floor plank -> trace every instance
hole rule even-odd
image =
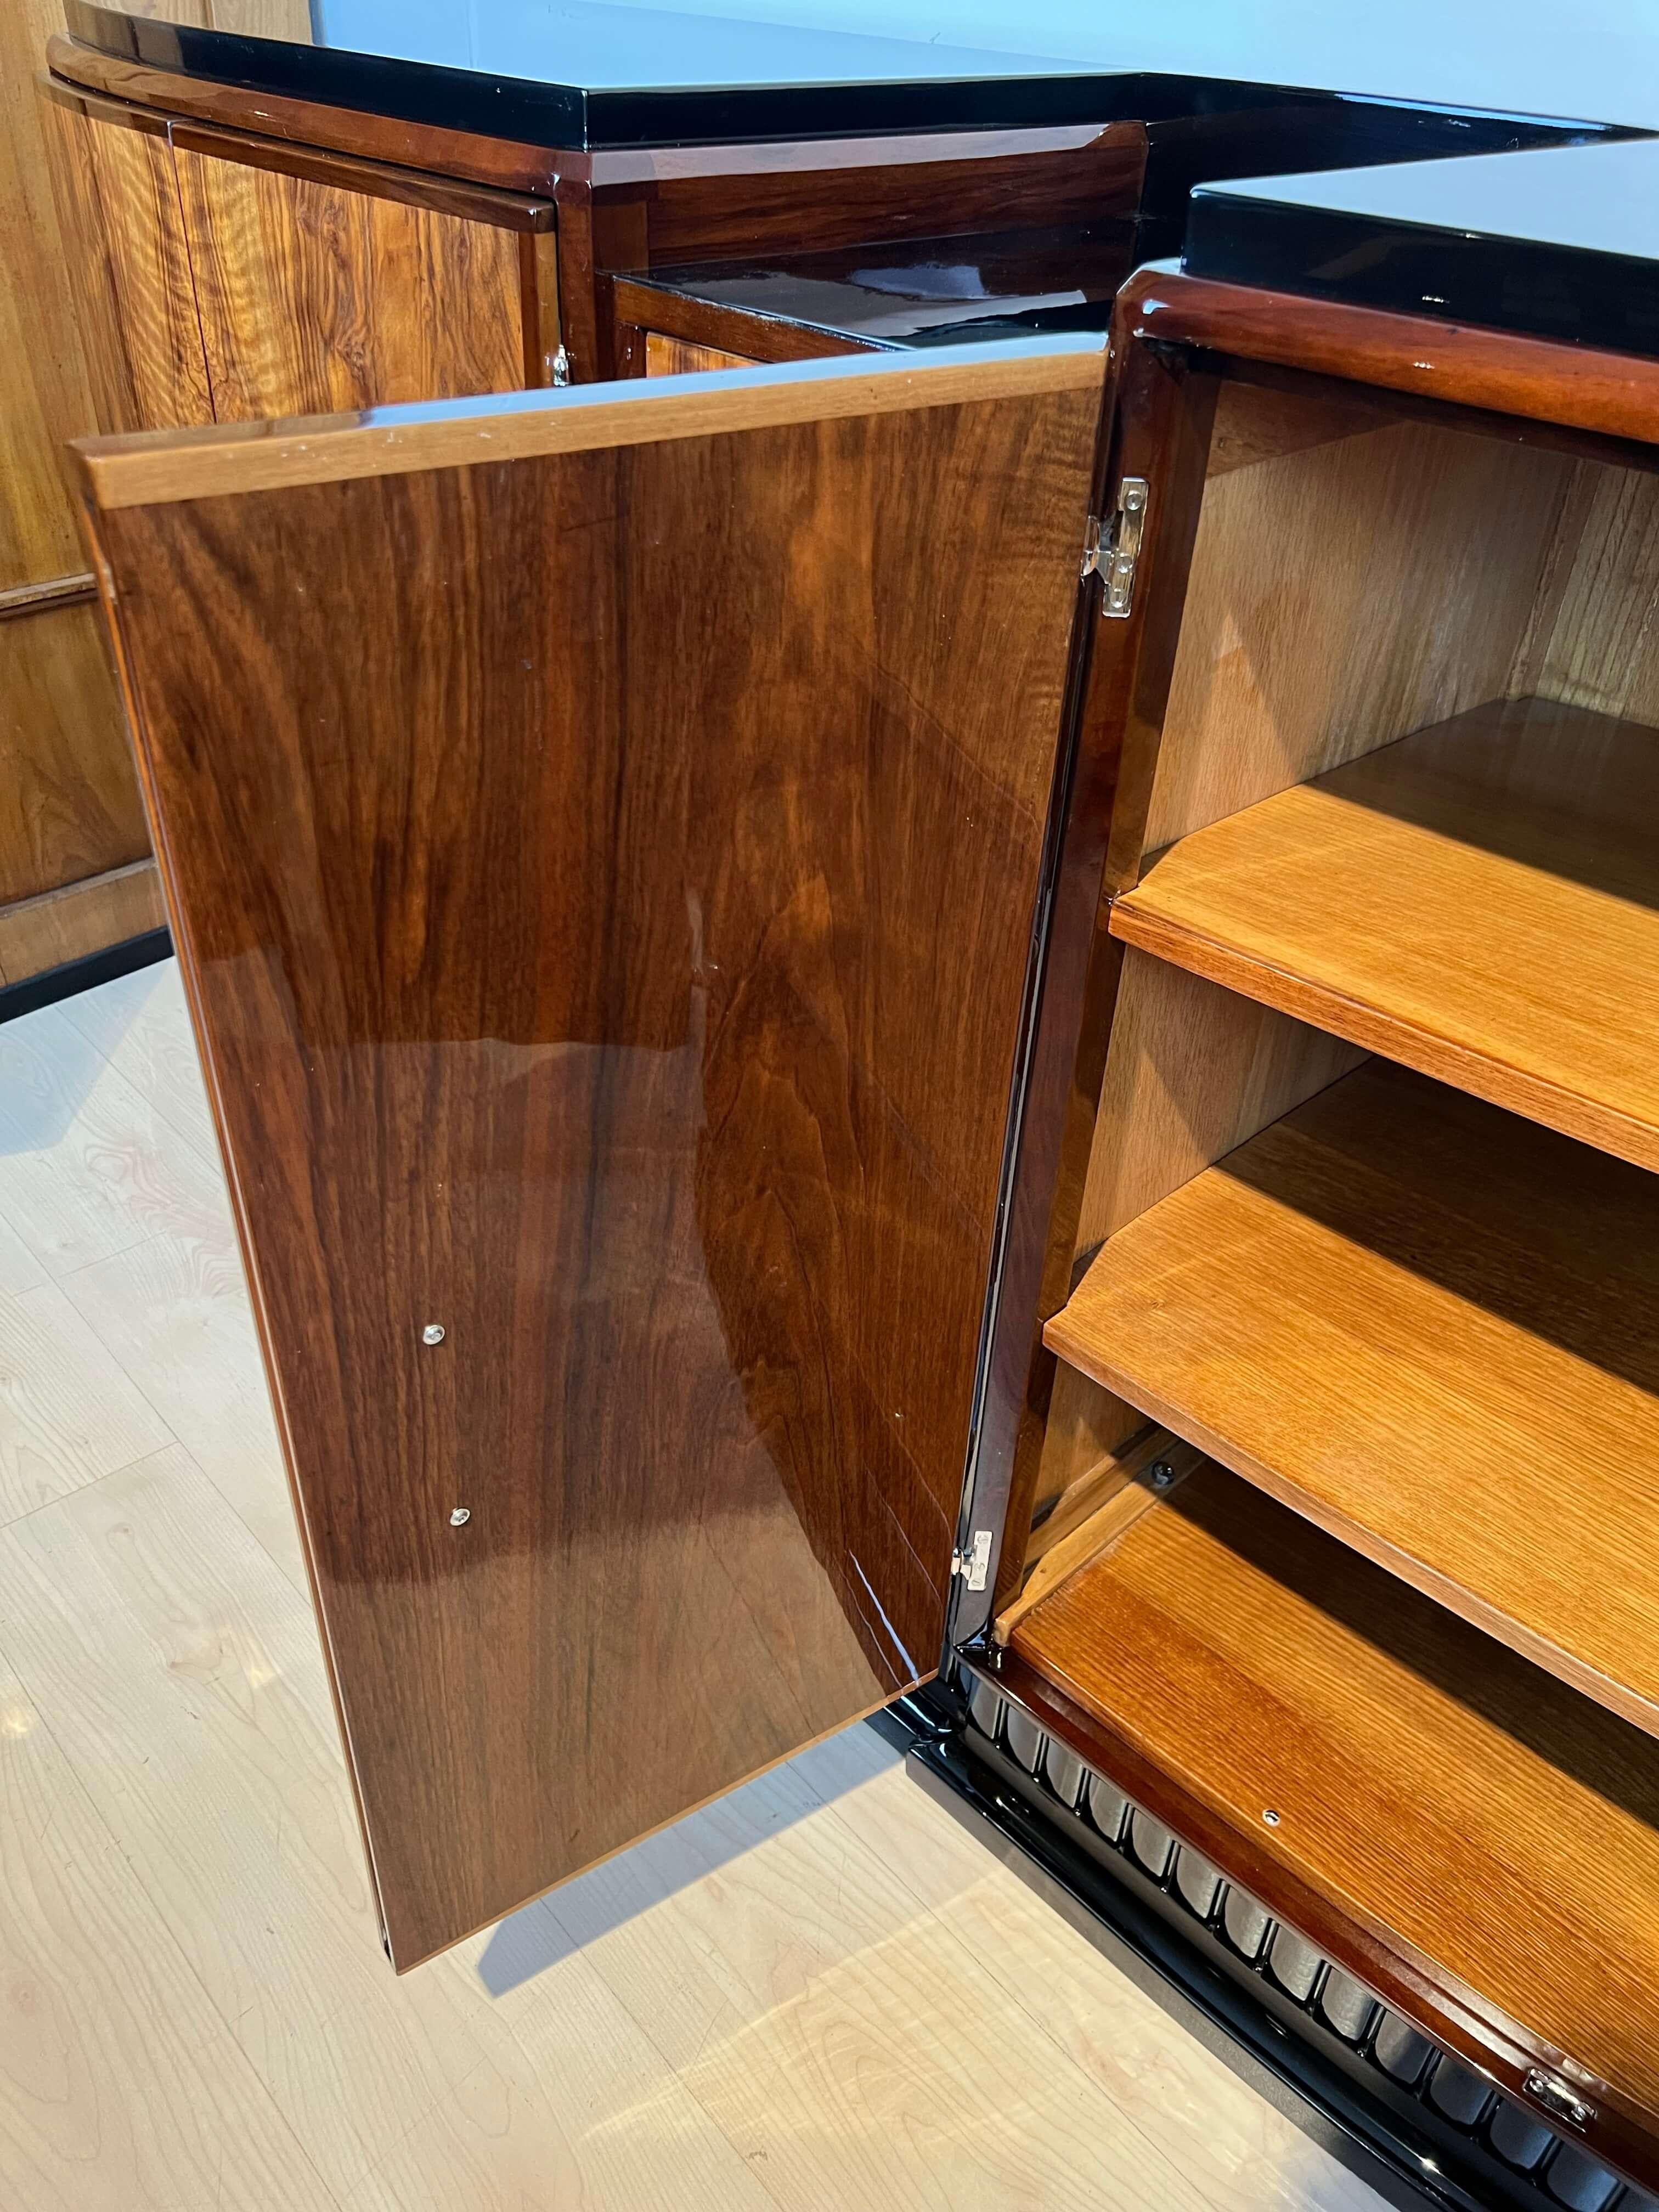
[[[0,1660],[0,2189],[4,2212],[326,2212],[335,2201],[209,2003],[109,1831],[100,1820],[34,1708]]]
[[[218,1174],[183,1094],[171,967],[0,1029],[0,1347],[14,1347],[0,1399],[0,1468],[22,1502],[1,1544],[0,1671],[0,2212],[192,2212],[210,2205],[297,2212],[751,2212],[1095,2203],[1183,2212],[1351,2212],[1374,2201],[1029,1894],[904,1777],[897,1754],[870,1729],[849,1730],[399,1981],[383,1957]],[[21,1358],[25,1325],[67,1349]]]

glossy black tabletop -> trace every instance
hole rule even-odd
[[[201,27],[199,0],[147,0],[143,8],[66,0],[70,34],[103,51],[215,82],[538,144],[587,149],[919,130],[1141,121],[1178,123],[1193,117],[1277,108],[1308,111],[1313,133],[1294,149],[1298,167],[1333,159],[1403,158],[1533,143],[1584,125],[1555,112],[1518,114],[1501,94],[1480,106],[1390,97],[1389,86],[1416,78],[1406,64],[1331,84],[1206,74],[1201,68],[1094,67],[945,40],[831,31],[582,0],[314,0],[252,6],[218,0],[216,28]],[[1170,50],[1203,59],[1195,20]],[[1317,142],[1324,114],[1335,118],[1341,154]],[[258,23],[259,37],[222,27]]]
[[[1659,353],[1659,138],[1200,185],[1192,196],[1182,264],[1191,274],[1646,355]]]

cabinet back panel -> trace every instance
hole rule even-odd
[[[1575,465],[1564,457],[1418,422],[1403,422],[1213,471],[1206,491],[1146,836],[1147,852],[1421,726],[1504,694],[1523,641]],[[1276,439],[1286,440],[1280,395],[1271,393]],[[1227,435],[1235,448],[1244,432],[1236,421]]]
[[[298,1492],[394,1958],[405,1966],[888,1696],[937,1666],[1096,437],[1100,384],[1070,388],[775,427],[109,511],[100,515],[149,793]],[[742,390],[687,400],[687,423],[743,422]],[[404,462],[444,422],[407,431]]]
[[[1547,637],[1533,681],[1521,680],[1512,688],[1659,726],[1659,476],[1586,461],[1577,465],[1572,503],[1577,528],[1564,546],[1565,569],[1550,606]]]

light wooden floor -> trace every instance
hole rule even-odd
[[[381,1956],[178,977],[171,963],[0,1028],[0,2201],[6,2212],[192,2212],[196,2209],[696,2212],[1148,2207],[1164,2212],[1373,2207],[1378,2201],[1209,2056],[923,1796],[873,1731],[856,1728],[400,1982]]]

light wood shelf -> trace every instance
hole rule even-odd
[[[1197,830],[1171,846],[1113,909],[1112,931],[1126,941],[1260,1001],[1650,1168],[1659,1168],[1659,731],[1547,700],[1484,705]]]
[[[1205,1171],[1109,1238],[1046,1337],[1061,1358],[1402,1577],[1631,1720],[1659,1731],[1659,1181],[1620,1162],[1388,1064],[1372,1060]]]
[[[1314,1902],[1306,1932],[1318,1941],[1338,1926],[1393,1960],[1407,1978],[1494,2025],[1517,2021],[1646,2112],[1659,2112],[1659,1988],[1651,1966],[1659,1901],[1659,1747],[1207,1462],[1017,1624],[1012,1650],[1237,1838],[1231,1871],[1260,1891],[1275,1866]]]

